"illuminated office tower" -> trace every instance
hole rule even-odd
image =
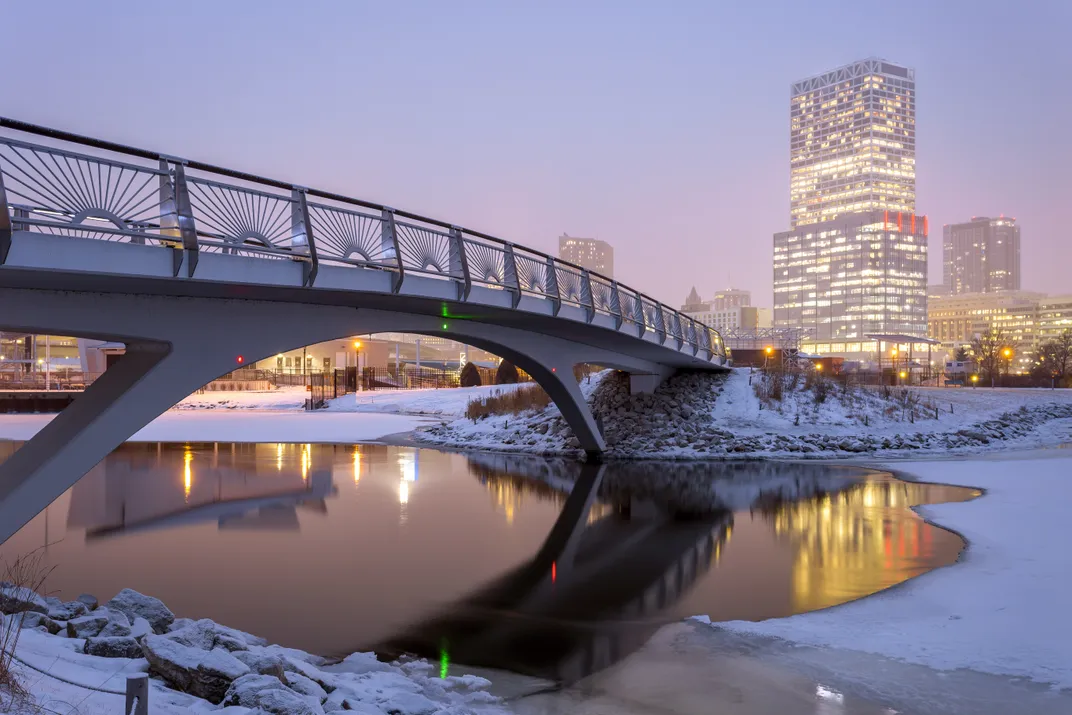
[[[791,89],[790,112],[790,190],[792,227],[831,220],[845,214],[878,210],[907,213],[915,213],[915,71],[872,57],[794,83]]]
[[[802,350],[870,359],[882,342],[867,335],[926,336],[927,327],[927,218],[915,212],[915,71],[878,59],[866,59],[792,84],[790,100],[790,230],[774,235],[774,327],[807,329]]]
[[[865,337],[870,334],[890,334],[924,337],[927,331],[927,217],[911,214],[875,211],[851,214],[829,221],[800,227],[774,235],[774,326],[808,329],[810,337],[802,347],[815,352],[849,354],[874,352],[876,340]]]

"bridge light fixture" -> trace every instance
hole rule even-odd
[[[359,349],[363,346],[362,345],[361,341],[357,340],[355,340],[353,345],[355,349]]]
[[[236,358],[236,362],[239,364],[243,364],[244,362],[244,356],[240,355],[239,354]]]
[[[442,325],[442,329],[445,330],[449,329],[448,328],[448,324],[447,323],[443,323]]]

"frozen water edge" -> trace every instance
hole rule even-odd
[[[716,624],[718,629],[778,638],[789,642],[822,648],[864,652],[942,671],[966,670],[1025,679],[1063,689],[1072,688],[1072,619],[1068,618],[1067,595],[1072,584],[1072,553],[1063,544],[1068,502],[1072,494],[1072,454],[1056,450],[1010,456],[1004,459],[886,463],[881,466],[924,480],[984,488],[987,494],[970,502],[930,505],[919,510],[927,518],[964,536],[970,545],[958,564],[928,573],[888,591],[827,610],[755,623],[741,621]]]

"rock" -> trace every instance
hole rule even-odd
[[[389,664],[379,661],[374,653],[357,652],[348,656],[341,662],[323,667],[322,670],[332,673],[349,673],[357,675],[362,675],[372,672],[389,672],[393,670]]]
[[[289,672],[284,674],[284,682],[293,690],[301,695],[309,696],[316,698],[321,703],[326,700],[328,694],[326,690],[314,681],[298,673],[293,672]]]
[[[326,712],[346,712],[352,715],[383,715],[383,710],[375,705],[361,701],[352,696],[341,691],[336,691],[328,696],[328,699],[323,703],[323,707]]]
[[[58,602],[60,599],[55,599],[58,603],[53,604],[52,600],[48,600],[49,606],[48,617],[58,620],[67,621],[87,615],[89,611],[88,607],[83,603],[79,601],[65,602]]]
[[[170,630],[165,636],[188,646],[208,650],[219,647],[231,652],[247,650],[251,646],[263,646],[267,644],[265,640],[241,631],[220,625],[209,619],[203,619],[189,623],[182,628]]]
[[[88,638],[85,643],[84,652],[89,655],[110,658],[141,658],[143,655],[141,647],[137,640],[131,637],[104,637]]]
[[[153,630],[151,624],[143,618],[137,616],[131,626],[131,630],[130,637],[132,637],[139,640],[147,635],[153,634]]]
[[[280,655],[258,651],[248,650],[233,653],[234,657],[248,666],[253,673],[274,676],[282,682],[284,678],[284,671],[285,661]]]
[[[21,618],[21,628],[28,629],[40,628],[54,635],[59,633],[65,628],[48,616],[35,611],[31,611],[15,615],[14,617]]]
[[[67,635],[71,638],[85,638],[96,637],[109,624],[109,613],[97,611],[88,615],[68,621],[67,626]]]
[[[278,680],[270,676],[249,674],[237,679],[231,684],[222,701],[224,706],[240,706],[262,711],[276,715],[323,715],[324,711],[319,702],[308,696],[303,696],[291,690]]]
[[[0,587],[0,612],[7,614],[20,613],[31,611],[47,615],[49,611],[49,607],[46,601],[32,590],[24,587],[9,586]]]
[[[222,648],[206,651],[185,645],[167,636],[147,635],[141,643],[142,652],[150,664],[150,673],[160,676],[177,689],[207,700],[214,704],[220,704],[233,681],[250,673],[250,668]]]
[[[88,594],[81,594],[75,600],[85,605],[89,612],[98,608],[99,604],[98,600],[95,596]]]
[[[137,617],[142,617],[150,623],[155,633],[165,633],[170,625],[175,621],[175,615],[158,599],[144,595],[131,589],[123,589],[112,600],[105,604],[108,609],[123,613],[131,620]]]
[[[96,637],[103,638],[126,638],[132,636],[132,630],[130,626],[115,619],[111,619],[97,635]],[[122,614],[112,614],[113,616],[117,615],[122,616]],[[125,621],[125,616],[122,617]]]

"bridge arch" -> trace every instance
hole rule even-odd
[[[0,329],[59,334],[124,342],[129,347],[125,356],[0,467],[0,543],[67,490],[105,456],[170,407],[205,384],[235,369],[238,354],[250,361],[264,359],[295,347],[361,334],[395,332],[447,336],[503,356],[529,373],[550,395],[586,452],[596,456],[606,448],[601,434],[573,373],[573,365],[585,362],[650,374],[661,369],[658,365],[626,355],[561,338],[476,320],[448,319],[448,331],[444,333],[442,316],[357,307],[281,303],[225,298],[198,298],[4,289],[5,312]]]

